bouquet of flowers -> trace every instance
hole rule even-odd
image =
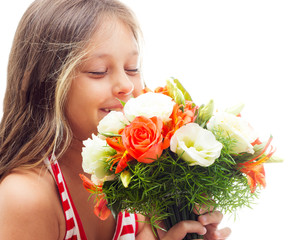
[[[243,105],[232,107],[223,112],[215,112],[212,99],[208,104],[199,106],[194,103],[188,93],[177,79],[170,79],[164,87],[159,87],[153,91],[145,89],[141,95],[128,101],[124,106],[123,112],[112,111],[99,122],[98,129],[99,134],[85,141],[82,153],[84,171],[92,175],[91,180],[81,175],[85,188],[95,196],[96,204],[94,211],[101,219],[107,218],[111,212],[115,214],[124,210],[139,213],[149,217],[151,225],[158,228],[158,221],[164,220],[167,229],[183,219],[196,219],[193,209],[195,204],[211,209],[219,209],[224,212],[232,212],[241,207],[250,205],[258,194],[258,186],[266,186],[265,178],[264,163],[279,160],[273,156],[275,149],[271,146],[272,136],[265,143],[261,142],[252,128],[240,115]],[[186,236],[186,239],[195,238],[200,236]]]

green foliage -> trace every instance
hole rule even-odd
[[[201,105],[198,110],[197,115],[195,122],[196,123],[198,123],[201,127],[206,128],[207,123],[213,115],[214,109],[214,102],[215,101],[211,100],[205,105]]]
[[[181,89],[179,90],[183,93],[185,100],[192,101],[192,99],[189,93],[188,92],[180,82],[178,79],[172,78],[178,89]]]
[[[167,89],[169,96],[173,98],[175,102],[179,105],[181,105],[185,106],[185,99],[184,95],[181,90],[180,90],[176,84],[173,79],[171,80],[167,80],[166,83]]]
[[[118,212],[126,209],[131,212],[138,212],[146,216],[151,217],[151,221],[154,226],[156,221],[164,219],[170,215],[167,210],[171,205],[182,205],[184,202],[191,212],[194,204],[204,205],[217,208],[224,212],[233,212],[237,209],[244,206],[249,206],[257,194],[251,194],[249,186],[246,178],[237,168],[233,157],[228,152],[234,142],[226,138],[222,140],[220,135],[216,135],[219,140],[223,143],[223,149],[220,157],[210,167],[190,166],[178,156],[166,150],[161,157],[150,164],[141,163],[134,161],[129,163],[127,170],[132,173],[131,182],[127,188],[124,187],[119,177],[112,181],[107,181],[104,183],[103,190],[107,197],[109,207],[115,212]]]

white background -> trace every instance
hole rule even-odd
[[[229,239],[237,240],[278,239],[293,239],[292,229],[293,223],[292,163],[293,135],[292,119],[293,40],[293,12],[292,1],[278,0],[248,0],[244,1],[230,0],[199,1],[194,0],[124,0],[135,12],[140,22],[144,35],[144,79],[151,88],[164,85],[166,78],[175,77],[179,79],[189,91],[197,104],[205,103],[212,97],[215,101],[218,109],[223,109],[240,101],[247,104],[242,114],[258,132],[262,140],[266,140],[271,133],[274,137],[273,143],[277,148],[277,154],[285,159],[285,163],[266,165],[267,187],[263,190],[257,203],[252,209],[244,209],[238,212],[236,220],[227,213],[222,225],[232,227],[233,233]],[[11,0],[0,2],[0,27],[1,31],[0,46],[0,98],[2,102],[5,88],[7,60],[15,30],[19,20],[31,0]]]

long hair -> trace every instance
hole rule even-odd
[[[106,18],[111,17],[119,19],[129,26],[138,42],[140,30],[133,13],[123,4],[115,0],[35,0],[23,15],[16,32],[9,59],[7,77],[7,87],[3,107],[3,115],[0,126],[0,179],[13,169],[19,167],[30,168],[38,165],[52,153],[56,153],[57,159],[65,152],[72,140],[72,133],[64,115],[64,106],[75,68],[86,54],[85,50],[92,36]]]

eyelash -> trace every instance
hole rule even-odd
[[[130,73],[134,75],[135,74],[139,72],[139,69],[137,68],[135,69],[125,69],[125,71]]]
[[[106,71],[104,72],[88,72],[91,74],[101,76],[99,75],[104,75],[108,72]]]
[[[139,69],[137,68],[135,69],[125,69],[125,71],[129,73],[134,75],[135,74],[139,72]],[[106,74],[107,74],[108,71],[104,71],[106,72],[88,72],[91,74],[98,76],[102,76]]]

